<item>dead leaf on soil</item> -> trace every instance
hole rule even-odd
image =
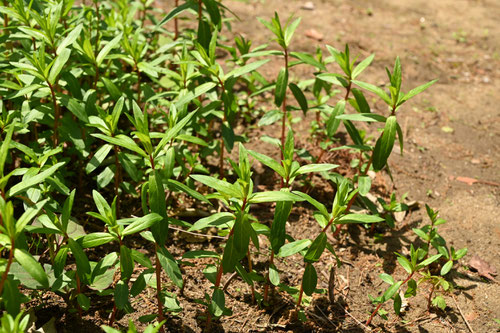
[[[317,31],[318,30],[312,29],[310,29],[305,32],[305,36],[312,39],[319,41],[321,41],[324,39],[324,35]]]
[[[466,320],[470,322],[473,321],[479,317],[479,314],[475,311],[473,311],[465,315]]]
[[[495,280],[493,276],[496,276],[497,274],[496,268],[494,267],[484,260],[477,255],[474,255],[469,261],[469,267],[477,271],[479,275],[484,277],[490,280]]]
[[[478,180],[473,178],[468,177],[464,177],[458,176],[460,177],[456,177],[456,180],[460,182],[467,183],[465,184],[471,185],[478,182]]]

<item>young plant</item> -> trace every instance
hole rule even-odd
[[[418,229],[414,227],[413,231],[422,239],[426,242],[423,247],[415,249],[412,243],[410,247],[410,257],[409,259],[402,255],[397,253],[397,257],[398,262],[408,274],[405,280],[396,282],[393,277],[385,273],[381,274],[380,278],[391,286],[382,295],[376,298],[372,298],[372,304],[378,304],[366,324],[369,325],[384,303],[391,299],[394,301],[394,310],[397,315],[400,315],[402,302],[402,298],[399,291],[406,283],[407,288],[404,294],[405,298],[416,296],[423,283],[427,283],[431,285],[430,291],[427,297],[427,308],[429,312],[431,305],[435,306],[443,310],[446,306],[446,302],[442,295],[436,294],[440,289],[444,292],[449,292],[452,288],[452,284],[445,277],[451,270],[455,262],[467,254],[467,247],[456,251],[452,246],[449,252],[445,241],[437,232],[437,226],[447,222],[438,217],[438,212],[426,205],[426,210],[431,224]],[[431,245],[438,253],[431,256]],[[447,259],[443,265],[442,258]],[[417,280],[414,278],[419,275],[421,277]]]

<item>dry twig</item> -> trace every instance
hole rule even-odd
[[[454,295],[452,295],[452,297],[458,309],[460,314],[462,317],[468,328],[471,333],[475,333],[474,332],[470,324],[463,313]]]

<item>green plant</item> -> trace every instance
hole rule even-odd
[[[160,20],[151,0],[93,0],[89,5],[63,0],[5,0],[0,8],[3,35],[0,39],[0,252],[0,304],[2,331],[24,331],[28,319],[21,311],[32,298],[42,298],[49,291],[58,295],[81,317],[101,300],[108,302],[109,326],[115,325],[119,314],[134,312],[133,300],[148,288],[155,289],[156,313],[139,318],[143,322],[158,321],[143,329],[147,332],[161,332],[168,315],[183,311],[176,291],[184,289],[183,259],[212,258],[202,271],[213,287],[200,302],[207,306],[207,330],[212,320],[229,314],[222,282],[224,274],[232,273],[250,286],[252,299],[261,307],[273,305],[272,287],[293,297],[301,321],[307,318],[302,308],[316,290],[319,278],[315,266],[327,248],[340,266],[341,262],[326,234],[338,235],[343,224],[359,224],[365,227],[384,221],[390,227],[395,227],[394,213],[409,209],[395,194],[372,201],[368,195],[372,189],[370,171],[391,173],[387,162],[397,137],[402,151],[404,138],[396,117],[403,103],[432,85],[434,80],[403,94],[401,64],[397,57],[387,90],[357,79],[375,58],[373,54],[361,61],[352,58],[347,44],[343,53],[328,45],[329,57],[318,47],[313,54],[293,51],[292,39],[301,19],[289,18],[283,25],[277,13],[268,21],[259,19],[272,33],[279,49],[256,44],[241,35],[229,40],[222,27],[231,27],[226,6],[215,0],[189,0],[178,4]],[[423,282],[430,285],[429,304],[442,307],[445,293],[453,286],[444,278],[467,250],[448,249],[436,227],[443,222],[431,208],[426,208],[432,224],[413,231],[425,242],[419,249],[410,248],[410,259],[399,255],[398,260],[409,276],[401,281],[382,275],[392,287],[376,300],[375,315],[389,298],[398,301],[398,291],[406,284],[412,297]],[[169,234],[169,229],[192,232],[214,227],[224,239],[222,252],[203,250],[189,251],[177,258],[168,249],[182,244]],[[264,155],[260,149],[246,150],[252,125],[269,126],[281,120],[277,138],[260,138],[277,145],[276,154]],[[314,207],[312,217],[318,224],[312,237],[293,237],[287,224],[294,209]],[[278,268],[281,260],[298,253],[304,261],[300,285],[286,285]],[[273,170],[280,183],[276,188],[272,177],[264,184],[269,190],[255,187],[251,157]],[[351,176],[335,172],[340,163],[326,161],[329,150],[347,149],[353,172]],[[313,186],[312,174],[319,174],[335,191],[331,198],[317,198],[301,185]],[[310,111],[316,113],[308,138],[293,132],[292,124]],[[374,114],[364,94],[373,93],[387,103],[388,114]],[[283,63],[275,80],[266,77],[259,71],[275,56]],[[192,224],[179,218],[191,206],[211,212]],[[261,203],[275,205],[272,221],[261,220],[255,212]],[[316,74],[308,79],[294,78],[296,66],[306,66]],[[349,136],[347,144],[336,148],[341,123]],[[269,91],[273,92],[273,109],[261,115]],[[264,268],[253,264],[255,252],[266,256]],[[303,144],[308,141],[321,150],[318,155],[305,151]],[[194,21],[180,30],[178,18]],[[354,204],[365,210],[366,214],[351,212]],[[330,67],[335,62],[342,74],[332,73]],[[128,332],[137,332],[136,323],[130,322]],[[331,302],[335,301],[332,288],[328,290]],[[102,328],[108,332],[117,332],[112,326]],[[232,160],[236,143],[238,160]],[[166,25],[174,19],[173,31]],[[336,278],[333,266],[329,279]]]
[[[397,315],[401,314],[402,297],[398,291],[407,284],[407,288],[404,294],[404,298],[415,296],[423,283],[427,283],[431,285],[431,289],[428,295],[427,309],[430,310],[431,305],[444,310],[446,306],[446,301],[441,295],[437,294],[438,291],[447,292],[451,290],[452,284],[445,277],[451,270],[455,262],[467,254],[467,247],[457,251],[452,247],[448,251],[445,240],[437,233],[437,226],[446,223],[446,221],[438,217],[438,213],[426,205],[426,210],[431,223],[419,229],[415,228],[413,230],[418,236],[426,242],[423,247],[415,249],[412,243],[410,247],[410,257],[409,259],[402,255],[397,253],[397,259],[402,268],[408,273],[407,277],[402,281],[397,281],[391,276],[384,273],[379,277],[390,286],[382,295],[376,298],[371,297],[373,304],[378,304],[366,324],[369,325],[374,317],[379,311],[384,303],[392,299],[394,303],[394,310]],[[431,253],[431,245],[438,253],[428,257]],[[440,263],[442,258],[446,259],[444,264]],[[414,279],[419,275],[421,276],[418,280]]]

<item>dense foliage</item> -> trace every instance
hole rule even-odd
[[[60,296],[81,316],[98,297],[113,296],[108,325],[113,326],[118,311],[133,312],[130,300],[148,288],[156,289],[157,314],[140,319],[159,323],[146,329],[150,332],[161,330],[167,313],[182,311],[175,294],[167,291],[161,277],[166,276],[178,289],[184,286],[179,259],[168,252],[169,225],[193,232],[214,226],[225,240],[223,252],[203,251],[186,252],[182,258],[214,258],[203,272],[213,286],[205,299],[207,328],[212,320],[230,313],[221,284],[223,274],[234,272],[251,286],[253,299],[261,306],[269,306],[270,290],[275,287],[296,299],[298,320],[307,320],[302,308],[304,297],[318,292],[315,264],[327,252],[336,257],[334,245],[328,240],[327,233],[337,236],[345,224],[358,223],[362,228],[378,222],[394,228],[394,213],[409,209],[393,195],[390,202],[370,200],[371,172],[390,171],[387,162],[397,139],[403,152],[403,133],[396,117],[408,100],[432,85],[433,81],[403,93],[401,65],[398,57],[392,71],[387,70],[389,84],[384,88],[358,80],[375,55],[359,61],[351,56],[348,46],[342,51],[326,45],[329,54],[293,52],[292,37],[301,19],[289,19],[284,25],[277,16],[261,20],[276,43],[256,46],[241,36],[229,41],[222,29],[230,24],[227,7],[214,0],[185,1],[163,17],[151,1],[106,0],[80,4],[70,0],[4,0],[0,49],[0,135],[0,244],[2,252],[0,285],[2,324],[10,332],[24,331],[27,324],[23,304],[49,290]],[[426,246],[411,248],[409,258],[398,253],[398,262],[409,274],[402,282],[384,273],[380,278],[390,285],[382,296],[371,299],[376,308],[368,322],[378,313],[385,316],[381,305],[392,299],[396,315],[401,309],[400,289],[406,288],[404,297],[415,296],[420,283],[432,283],[428,306],[445,307],[441,294],[453,286],[444,278],[466,251],[448,248],[436,228],[445,221],[427,206],[431,225],[414,230]],[[234,133],[235,125],[256,122],[263,127],[279,122],[280,137],[261,139],[276,144],[277,160],[256,151],[246,150],[247,133]],[[296,204],[316,209],[313,215],[321,228],[315,239],[293,239],[286,231],[287,219]],[[298,158],[291,118],[314,113],[310,138],[323,153],[302,152]],[[284,286],[274,261],[299,253],[303,256],[304,272],[300,286]],[[279,184],[276,191],[256,191],[252,176],[252,159],[275,171]],[[191,224],[180,219],[183,197],[198,201],[200,206],[218,208],[216,212]],[[352,177],[333,172],[338,165],[323,163],[324,151],[346,149],[352,156]],[[330,203],[308,195],[312,173],[318,173],[337,189]],[[275,203],[273,221],[256,221],[251,209],[263,203]],[[269,257],[265,270],[257,271],[252,268],[251,246],[266,253]],[[311,66],[316,76],[294,83],[289,73],[294,66]],[[266,77],[258,70],[269,61],[283,64],[276,79]],[[364,94],[370,92],[387,104],[387,112],[375,113]],[[273,92],[274,109],[262,114],[263,93]],[[138,243],[155,250],[149,255],[130,245],[129,238],[143,239]],[[339,146],[338,129],[346,130],[349,143]],[[192,27],[179,30],[177,19],[181,14],[190,20],[182,25]],[[267,237],[268,243],[262,245],[258,234]],[[352,211],[354,204],[367,213]],[[131,281],[139,266],[145,268]],[[333,290],[329,290],[330,301],[334,301]]]

